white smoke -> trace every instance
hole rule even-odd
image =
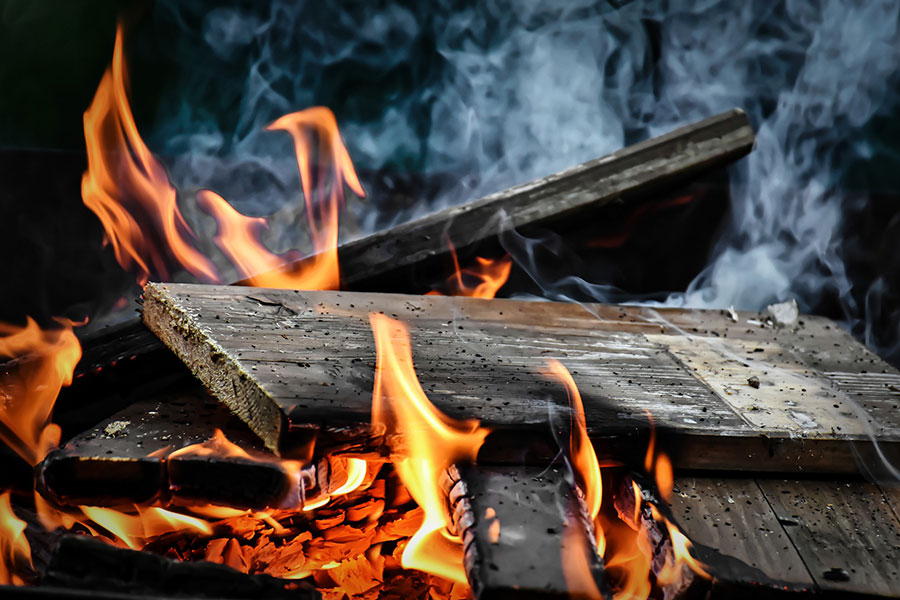
[[[202,10],[183,3],[161,3],[160,19],[194,33],[193,51],[212,57],[187,79],[194,91],[219,86],[226,101],[218,112],[201,112],[183,86],[172,90],[169,114],[162,114],[153,132],[170,163],[173,177],[182,189],[212,186],[247,213],[267,214],[297,199],[296,172],[287,139],[260,130],[280,114],[318,103],[335,104],[345,140],[360,170],[444,174],[453,183],[406,211],[384,215],[371,206],[356,209],[363,225],[369,229],[551,173],[736,106],[745,108],[758,133],[756,149],[731,170],[733,210],[708,265],[687,290],[670,295],[672,305],[758,309],[774,301],[795,297],[803,310],[813,309],[824,293],[837,294],[851,323],[873,308],[882,314],[880,283],[872,286],[864,304],[856,303],[844,265],[844,216],[853,208],[838,192],[844,166],[870,152],[861,130],[874,116],[895,108],[900,54],[898,3],[887,0],[788,0],[768,2],[725,0],[634,1],[618,9],[605,0],[556,2],[509,0],[469,5],[453,2],[347,7],[275,1]],[[566,298],[569,288],[601,301],[630,299],[603,281],[586,282],[563,271],[541,272],[533,258],[538,243],[511,235],[504,242],[551,298]],[[174,57],[190,52],[180,45],[171,49]],[[217,66],[231,68],[228,79]]]

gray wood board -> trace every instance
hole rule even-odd
[[[820,589],[835,592],[852,592],[896,597],[900,595],[900,524],[881,491],[874,485],[858,482],[761,480],[760,487],[778,519]]]
[[[753,479],[715,479],[682,477],[675,480],[675,489],[670,504],[678,523],[692,542],[713,548],[724,555],[731,556],[759,570],[771,579],[782,582],[793,588],[812,588],[814,583],[801,558],[756,483]]]
[[[726,164],[748,153],[754,144],[754,133],[744,111],[735,109],[675,130],[564,171],[487,196],[478,200],[455,206],[341,245],[338,250],[342,274],[342,289],[377,288],[377,280],[388,274],[449,252],[446,241],[448,235],[457,249],[462,249],[495,236],[506,230],[566,219],[592,208],[666,188],[714,167]]]
[[[659,426],[678,467],[746,470],[856,472],[856,454],[868,461],[867,440],[875,436],[886,456],[895,458],[900,438],[900,413],[890,410],[900,394],[900,373],[878,359],[826,318],[803,317],[796,330],[770,326],[753,313],[741,313],[735,322],[724,312],[426,296],[332,292],[305,292],[187,284],[151,284],[145,289],[144,321],[222,401],[246,421],[270,448],[284,451],[298,434],[356,425],[361,432],[369,421],[376,351],[367,315],[378,311],[409,324],[416,370],[428,397],[443,411],[453,416],[479,418],[490,428],[528,428],[549,433],[550,409],[565,417],[566,401],[561,385],[539,374],[551,357],[564,362],[584,395],[589,434],[599,439],[646,424],[648,410]],[[866,382],[864,371],[878,374],[879,394],[855,396],[847,375]],[[752,375],[761,379],[758,389],[747,382]]]

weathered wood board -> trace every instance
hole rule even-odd
[[[724,555],[731,556],[760,571],[771,579],[785,584],[793,589],[811,589],[815,585],[801,558],[754,479],[716,479],[683,477],[676,480],[676,490],[670,501],[672,511],[683,530],[693,543],[713,548]],[[713,572],[718,577],[723,577],[720,565]]]
[[[338,250],[342,276],[342,288],[384,291],[403,291],[392,287],[385,289],[384,282],[388,275],[448,253],[447,237],[459,251],[490,239],[507,230],[584,217],[586,211],[614,202],[640,197],[671,187],[709,169],[727,164],[749,152],[754,144],[754,133],[744,111],[735,109],[677,129],[669,133],[625,148],[614,153],[552,175],[498,192],[477,200],[449,208],[341,245]]]
[[[879,439],[881,452],[895,459],[900,447],[900,413],[892,409],[900,396],[900,374],[827,319],[803,316],[795,330],[765,323],[758,314],[742,313],[734,320],[725,312],[444,297],[331,292],[305,292],[187,284],[149,284],[145,290],[144,321],[177,354],[218,398],[245,420],[270,448],[289,453],[293,445],[313,434],[365,432],[370,415],[376,353],[368,315],[378,311],[409,324],[417,373],[429,399],[450,416],[479,418],[488,427],[522,429],[549,434],[551,413],[565,416],[566,396],[560,385],[540,374],[551,357],[567,365],[584,397],[589,434],[597,441],[645,430],[649,412],[659,427],[661,442],[679,468],[856,473],[858,457],[871,462],[869,436]],[[877,386],[866,376],[877,372]]]
[[[300,491],[290,489],[290,480],[276,462],[255,461],[233,456],[169,455],[176,450],[211,440],[217,428],[223,432],[227,439],[249,452],[264,456],[266,452],[260,440],[238,419],[192,381],[185,389],[138,402],[52,451],[36,469],[37,483],[43,495],[62,505],[116,506],[156,501],[197,502],[256,509],[276,506],[297,496]],[[316,482],[315,467],[309,467],[304,479],[305,489],[312,490]]]
[[[855,594],[860,596],[900,597],[900,521],[892,511],[887,496],[875,486],[860,480],[841,481],[681,477],[676,479],[670,506],[682,530],[694,543],[716,549],[719,553],[736,558],[792,591],[808,590],[834,595]],[[721,573],[722,564],[710,565],[715,576],[727,579],[739,574]]]
[[[851,592],[892,597],[900,596],[900,524],[883,494],[876,486],[860,482],[759,480],[760,487],[778,519],[809,571],[818,589],[834,592]]]

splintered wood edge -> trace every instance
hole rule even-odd
[[[196,322],[166,294],[166,284],[147,283],[144,290],[143,321],[154,334],[189,367],[191,371],[219,401],[223,403],[258,435],[268,449],[278,453],[282,436],[289,429],[285,416],[275,402],[243,368],[214,340],[204,333]]]

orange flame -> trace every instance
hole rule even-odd
[[[447,278],[445,285],[447,295],[492,299],[509,278],[512,266],[512,259],[508,254],[498,259],[492,259],[480,257],[475,257],[476,265],[461,270],[456,250],[448,236],[446,240],[452,256],[454,267],[454,274]],[[432,290],[426,295],[444,295],[436,290]],[[467,282],[478,282],[473,284]]]
[[[548,362],[548,370],[545,374],[563,384],[566,389],[572,411],[571,415],[570,456],[573,463],[573,469],[577,477],[581,479],[579,483],[584,493],[589,514],[592,520],[596,519],[602,505],[602,480],[599,462],[586,430],[586,419],[581,395],[570,373],[562,363],[551,358]],[[598,528],[597,535],[602,537],[602,532]],[[598,538],[598,546],[603,544]]]
[[[12,509],[10,501],[10,492],[0,494],[0,585],[23,585],[24,581],[16,574],[17,566],[26,561],[31,566],[31,552],[29,544],[24,534],[26,526],[25,522],[17,518]]]
[[[605,600],[594,579],[591,567],[591,557],[595,550],[591,545],[586,537],[579,533],[577,527],[568,524],[563,528],[561,548],[561,555],[564,577],[569,597],[573,599],[584,600]]]
[[[176,191],[170,183],[164,168],[151,153],[140,136],[130,108],[127,93],[127,77],[123,52],[123,33],[121,23],[117,31],[111,66],[106,71],[90,106],[83,116],[88,167],[82,179],[82,196],[84,202],[100,219],[118,262],[125,269],[136,268],[138,283],[144,285],[152,275],[168,280],[170,265],[176,263],[201,280],[215,282],[219,279],[213,264],[195,248],[191,240],[195,237],[177,205]]]
[[[71,322],[60,320],[61,328],[43,330],[29,317],[25,326],[21,327],[0,323],[0,334],[5,335],[0,340],[0,357],[22,358],[12,366],[0,384],[0,439],[31,465],[36,465],[46,454],[48,450],[58,444],[60,435],[59,427],[50,423],[51,414],[61,387],[71,383],[74,369],[81,356],[80,344],[74,334]]]
[[[267,227],[266,219],[243,216],[215,192],[203,190],[198,193],[198,200],[202,208],[216,218],[219,229],[215,239],[217,245],[252,286],[288,289],[339,289],[340,279],[337,249],[340,211],[344,203],[344,185],[361,197],[365,195],[347,151],[341,139],[335,117],[328,108],[315,107],[283,116],[271,124],[267,129],[287,131],[293,137],[313,250],[313,257],[296,265],[282,266],[291,259],[270,252],[261,241],[261,234]],[[317,157],[325,165],[313,171],[312,161]]]
[[[569,452],[578,483],[584,493],[595,528],[598,550],[605,560],[607,573],[614,588],[614,599],[619,600],[646,599],[652,590],[650,575],[652,552],[647,530],[641,520],[642,494],[637,484],[632,482],[635,506],[634,513],[621,520],[608,518],[602,511],[601,469],[587,433],[583,402],[571,374],[559,361],[550,360],[545,374],[561,382],[566,387],[572,412],[572,424]],[[701,563],[690,554],[691,545],[687,537],[651,504],[652,518],[666,526],[673,549],[673,555],[656,576],[656,580],[661,586],[679,582],[685,566],[702,576],[709,577]],[[668,455],[656,452],[656,434],[652,416],[648,413],[651,429],[644,465],[648,473],[655,466],[655,476],[662,498],[669,499],[673,488],[673,470]],[[590,576],[589,565],[574,555],[565,559],[571,561],[565,574],[583,597],[593,598],[591,588],[584,586]]]
[[[441,413],[427,398],[416,376],[412,359],[409,331],[403,323],[377,313],[369,315],[376,342],[376,369],[373,399],[372,425],[376,433],[386,433],[391,444],[392,459],[402,482],[425,513],[423,523],[409,542],[402,556],[402,565],[446,578],[459,583],[465,583],[461,544],[446,533],[449,519],[445,498],[438,483],[442,473],[457,461],[474,461],[488,431],[473,420],[454,420]]]
[[[206,521],[157,507],[143,508],[135,505],[136,515],[131,515],[114,509],[86,506],[78,507],[86,517],[112,534],[113,540],[131,549],[140,550],[145,546],[148,539],[171,531],[192,530],[201,534],[212,534],[212,528]]]
[[[673,547],[673,555],[672,560],[667,562],[657,577],[660,584],[667,585],[679,582],[682,578],[685,565],[695,573],[709,580],[711,577],[705,569],[705,565],[692,556],[690,551],[692,545],[689,539],[667,518],[660,514],[656,507],[652,507],[652,512],[654,519],[665,524],[670,539]]]

